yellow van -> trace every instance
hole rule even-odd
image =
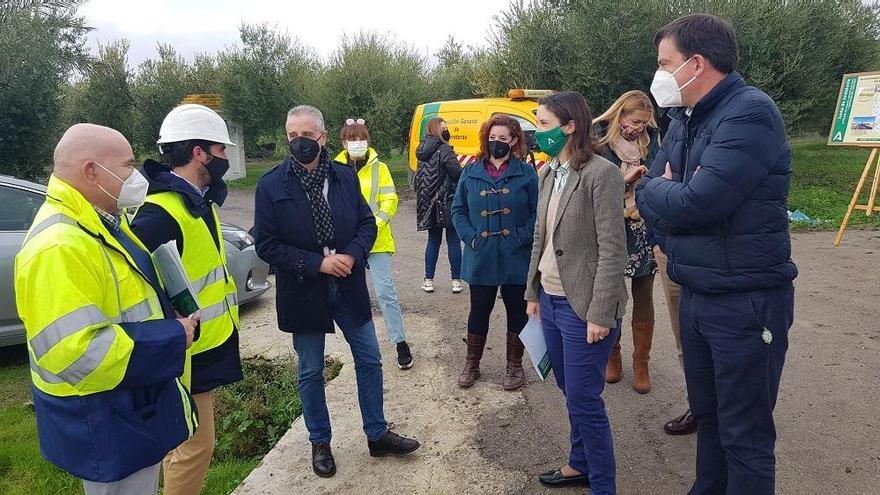
[[[479,132],[482,124],[497,114],[506,114],[517,120],[522,126],[530,153],[527,162],[539,168],[548,160],[547,155],[539,151],[535,143],[537,99],[553,92],[549,90],[510,89],[507,98],[493,98],[458,100],[421,104],[415,110],[412,121],[409,138],[409,169],[410,183],[418,165],[416,150],[425,133],[427,122],[434,117],[441,117],[446,121],[451,136],[450,143],[462,167],[476,161],[480,151]]]

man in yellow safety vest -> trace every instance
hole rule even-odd
[[[217,208],[225,201],[227,190],[222,178],[229,168],[226,152],[226,145],[232,145],[225,122],[216,112],[202,105],[186,104],[171,110],[162,123],[159,144],[165,164],[149,160],[142,167],[150,185],[146,202],[137,212],[132,222],[132,230],[151,251],[168,242],[175,242],[188,277],[196,293],[201,309],[201,321],[197,339],[192,346],[192,393],[198,409],[201,425],[196,435],[169,454],[164,463],[164,494],[169,495],[197,495],[200,491],[212,458],[214,445],[213,389],[242,379],[238,333],[239,323],[236,285],[226,265],[226,255]]]
[[[32,391],[41,451],[49,461],[83,481],[85,494],[156,494],[158,487],[159,463],[167,453],[192,435],[198,423],[190,394],[179,377],[183,375],[197,322],[188,318],[176,318],[148,252],[131,232],[123,210],[141,205],[147,191],[147,182],[135,168],[131,146],[117,130],[89,124],[77,124],[66,131],[54,151],[54,171],[48,183],[47,200],[39,211],[15,262],[15,287],[17,308],[26,328],[33,386]]]

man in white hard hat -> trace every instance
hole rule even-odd
[[[192,393],[198,409],[199,427],[194,437],[167,455],[164,461],[164,491],[165,495],[196,494],[200,492],[212,457],[214,445],[213,390],[220,386],[242,379],[238,334],[239,322],[235,282],[226,267],[226,257],[217,208],[223,204],[228,192],[222,177],[229,168],[225,146],[232,145],[225,122],[216,112],[202,105],[186,104],[173,109],[163,121],[158,142],[164,163],[148,160],[142,169],[150,184],[145,204],[137,212],[132,222],[133,231],[150,251],[170,241],[175,241],[188,277],[197,294],[201,310],[201,321],[197,338],[192,347]]]

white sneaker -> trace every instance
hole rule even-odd
[[[456,279],[452,281],[452,293],[454,294],[458,294],[462,292],[463,290],[463,284],[461,280],[460,279]]]
[[[434,288],[432,279],[424,279],[423,283],[420,285],[421,289],[427,293],[432,293],[434,292]]]

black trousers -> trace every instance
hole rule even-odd
[[[498,286],[469,285],[471,306],[468,321],[468,333],[481,336],[487,336],[490,318],[497,298]],[[526,302],[524,298],[526,285],[501,285],[501,293],[507,316],[507,331],[518,335],[529,320],[526,314]]]

